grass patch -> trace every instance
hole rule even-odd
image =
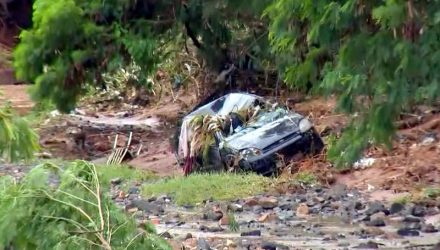
[[[151,172],[132,168],[132,167],[125,165],[112,165],[108,166],[104,165],[97,165],[97,171],[100,177],[100,180],[103,185],[110,185],[111,180],[117,178],[121,178],[122,182],[133,181],[143,181],[156,179],[159,178]]]
[[[440,197],[440,188],[434,187],[429,187],[425,189],[424,190],[424,195],[426,198],[435,199],[435,198]]]
[[[172,196],[178,205],[194,205],[203,201],[211,198],[215,200],[230,200],[242,198],[264,192],[270,183],[270,179],[265,177],[254,174],[249,174],[243,175],[228,173],[220,173],[218,174],[196,174],[185,177],[180,177],[162,180],[157,182],[144,185],[142,190],[144,196],[151,196],[165,194]]]
[[[296,174],[294,178],[294,181],[300,184],[307,185],[313,185],[319,183],[318,179],[317,178],[314,174],[307,171],[303,171]]]
[[[412,196],[410,195],[403,195],[399,197],[398,197],[392,201],[394,202],[392,203],[398,203],[404,205],[405,205],[411,202],[412,200]]]

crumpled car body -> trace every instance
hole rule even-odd
[[[283,155],[288,157],[301,153],[316,153],[321,151],[324,145],[312,124],[307,118],[275,103],[273,104],[261,97],[252,94],[242,93],[232,93],[221,97],[193,111],[183,118],[179,141],[179,152],[186,160],[184,167],[186,174],[194,169],[190,165],[195,164],[201,166],[206,165],[204,169],[217,170],[225,169],[227,170],[252,171],[267,176],[277,174],[277,155]],[[229,117],[228,121],[224,128],[215,133],[215,140],[210,147],[207,159],[203,160],[201,156],[196,156],[194,160],[189,160],[191,149],[191,121],[197,116],[210,116]],[[246,121],[230,114],[236,114],[241,110],[255,110],[253,118]]]

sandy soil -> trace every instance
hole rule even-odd
[[[11,104],[17,112],[21,115],[23,115],[29,112],[33,106],[33,104],[27,92],[27,85],[0,85],[0,104],[3,104],[5,102],[11,102]]]

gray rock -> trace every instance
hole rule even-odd
[[[354,209],[359,210],[361,210],[365,208],[365,205],[359,201],[356,201],[354,205]]]
[[[260,198],[259,201],[258,200],[260,206],[264,209],[272,209],[278,206],[278,200],[276,198],[268,197],[262,197],[264,198]]]
[[[426,208],[420,205],[414,205],[416,206],[412,207],[411,211],[411,215],[418,217],[422,217],[425,216],[426,212]]]
[[[252,231],[242,232],[241,235],[242,237],[251,236],[261,236],[261,230],[254,230]]]
[[[253,213],[254,213],[258,214],[263,212],[263,207],[258,205],[254,206],[252,209]]]
[[[426,224],[428,225],[424,225],[421,227],[421,231],[425,233],[435,233],[439,231],[439,230],[435,228],[432,224]]]
[[[132,206],[137,208],[142,211],[150,214],[159,215],[164,213],[164,209],[160,206],[157,205],[153,203],[151,203],[145,200],[136,200],[132,201]]]
[[[413,223],[408,223],[404,226],[406,227],[404,228],[416,230],[420,230],[422,227],[421,223],[417,222],[411,222]]]
[[[400,212],[404,210],[405,208],[405,206],[403,204],[399,203],[393,203],[390,208],[390,214],[395,214]]]
[[[197,250],[210,250],[212,249],[208,243],[205,239],[200,238],[199,240],[198,238],[197,245]]]
[[[400,228],[402,229],[398,229],[397,234],[401,236],[419,236],[420,234],[417,230],[405,228]]]
[[[339,242],[337,246],[340,247],[349,247],[350,245],[350,243],[348,242],[340,242],[340,244]]]
[[[262,242],[261,247],[261,249],[266,250],[287,250],[290,248],[288,247],[280,244],[269,242]]]
[[[140,189],[137,187],[131,187],[130,189],[129,187],[128,194],[139,194],[140,193]]]
[[[377,218],[375,219],[365,223],[368,226],[380,227],[384,227],[385,226],[385,222],[384,220],[380,218]]]
[[[421,219],[417,217],[410,216],[406,216],[403,220],[403,222],[409,223],[416,222],[421,222]]]
[[[384,212],[386,215],[388,211],[386,209],[383,203],[379,202],[374,202],[370,204],[369,204],[368,208],[365,213],[368,215],[377,214],[375,213]]]
[[[242,212],[243,210],[243,206],[238,204],[229,204],[228,207],[228,209],[232,211],[233,212]]]
[[[174,237],[167,231],[159,235],[166,239],[171,239]]]
[[[362,249],[379,249],[379,245],[381,244],[371,241],[369,241],[365,243],[361,243],[357,246],[353,248]]]
[[[201,226],[200,226],[199,230],[202,231],[207,232],[211,232],[215,233],[216,232],[220,232],[224,231],[224,229],[220,227],[210,227],[203,225]]]
[[[206,212],[208,213],[203,214],[203,219],[205,220],[218,221],[223,217],[223,213],[219,211],[217,212],[211,211]]]
[[[327,199],[338,200],[339,200],[347,195],[347,186],[343,184],[337,184],[331,188],[328,192],[326,196]]]
[[[117,185],[121,184],[122,180],[121,178],[115,178],[113,179],[109,182],[113,185]]]

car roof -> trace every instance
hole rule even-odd
[[[253,104],[255,100],[260,99],[265,99],[261,97],[253,94],[247,93],[237,92],[239,93],[230,93],[216,99],[200,107],[189,114],[184,119],[188,119],[197,115],[216,114],[222,115],[226,115],[235,110],[239,110],[247,107]]]

